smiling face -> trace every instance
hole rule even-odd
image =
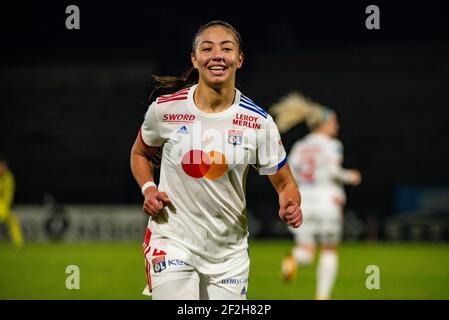
[[[204,81],[209,86],[215,88],[229,85],[234,87],[236,72],[242,65],[243,61],[243,54],[240,50],[240,47],[237,38],[231,30],[223,26],[211,26],[202,31],[196,39],[194,51],[191,55],[191,60],[194,68],[198,70],[200,81]]]

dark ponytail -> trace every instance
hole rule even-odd
[[[153,90],[150,96],[149,101],[151,104],[156,92],[157,96],[165,94],[169,94],[178,91],[182,89],[193,85],[197,83],[199,79],[199,75],[197,70],[192,67],[180,76],[164,76],[152,75],[153,85]]]
[[[178,77],[174,76],[161,76],[153,75],[154,89],[169,89],[180,90],[186,87],[193,85],[197,83],[199,79],[199,75],[197,70],[192,67],[188,70]]]

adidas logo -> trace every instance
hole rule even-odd
[[[182,125],[177,131],[177,133],[186,134],[190,133],[189,132],[186,126],[184,125]]]
[[[241,295],[246,295],[247,293],[246,287],[243,287],[242,292],[241,290]]]

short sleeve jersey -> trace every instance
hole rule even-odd
[[[294,177],[301,189],[301,193],[303,200],[310,199],[319,202],[323,200],[337,200],[343,204],[345,200],[345,193],[340,179],[339,178],[343,170],[341,166],[343,159],[343,144],[338,140],[322,134],[311,133],[294,144],[289,154],[289,164]]]
[[[287,162],[286,156],[277,127],[270,115],[251,100],[236,89],[234,102],[227,110],[217,113],[205,113],[196,106],[193,97],[197,84],[172,94],[158,97],[149,107],[140,131],[140,137],[145,145],[155,147],[163,146],[158,190],[166,192],[173,203],[173,207],[166,206],[157,217],[149,219],[148,226],[152,233],[152,238],[169,239],[190,251],[212,261],[218,261],[231,254],[247,248],[248,229],[247,224],[245,192],[245,183],[249,165],[253,165],[261,174],[273,174]]]

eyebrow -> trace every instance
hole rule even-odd
[[[230,43],[235,45],[237,44],[233,41],[229,40],[223,40],[225,41],[221,41],[219,44],[221,45]],[[214,42],[209,40],[205,40],[201,42],[200,45],[205,44],[214,44]]]

